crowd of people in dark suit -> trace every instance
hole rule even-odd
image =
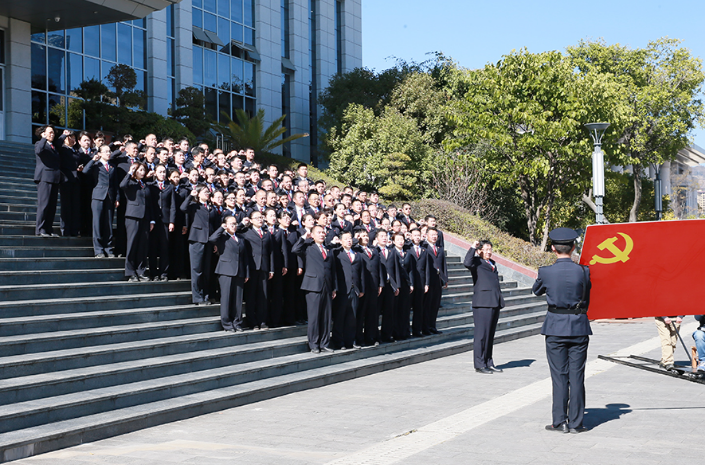
[[[438,333],[436,322],[443,287],[448,283],[443,234],[437,229],[433,215],[416,222],[411,216],[411,206],[381,205],[377,194],[310,180],[307,165],[301,162],[295,170],[279,170],[278,165],[260,166],[252,149],[227,152],[211,150],[205,143],[192,148],[187,140],[158,139],[153,133],[137,143],[129,136],[107,145],[103,134],[65,131],[58,136],[50,125],[37,130],[35,181],[38,185],[37,236],[59,236],[52,227],[60,194],[62,236],[92,236],[95,258],[125,256],[125,276],[131,281],[191,279],[192,301],[198,305],[220,302],[222,328],[228,332],[308,323],[309,346],[313,353],[378,344]]]

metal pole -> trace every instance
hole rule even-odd
[[[662,203],[662,184],[660,172],[660,167],[656,166],[656,170],[654,183],[655,197],[655,209],[657,216],[657,220],[661,221],[662,217],[662,212],[663,208]]]
[[[593,163],[593,194],[595,198],[596,212],[596,224],[604,224],[603,199],[605,194],[604,179],[604,154],[601,149],[601,143],[595,141],[592,159]]]
[[[677,336],[681,343],[688,356],[688,357],[691,362],[691,368],[693,364],[692,354],[691,356],[691,354],[688,350],[679,332],[679,330],[675,323],[672,322],[671,324],[677,335]]]

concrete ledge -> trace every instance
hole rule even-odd
[[[497,265],[499,273],[507,279],[516,281],[525,286],[532,286],[537,276],[537,271],[510,260],[498,254],[493,253],[493,258]],[[443,230],[445,248],[447,252],[464,257],[472,244],[468,241]]]

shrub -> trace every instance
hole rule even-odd
[[[535,269],[541,266],[552,265],[555,261],[555,256],[551,253],[543,251],[527,242],[509,235],[493,225],[472,214],[467,210],[447,201],[427,199],[411,202],[415,218],[422,218],[428,215],[435,215],[439,228],[471,241],[485,239],[489,239],[493,244],[493,250],[500,255],[525,266]]]

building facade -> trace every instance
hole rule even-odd
[[[71,11],[59,11],[47,0],[27,0],[36,5],[45,3],[46,11],[36,17],[26,11],[0,6],[0,139],[28,142],[35,127],[49,123],[74,130],[85,129],[85,118],[80,111],[72,111],[72,102],[81,98],[75,93],[82,81],[96,79],[106,83],[108,74],[115,65],[130,66],[137,76],[136,90],[144,92],[143,110],[167,115],[180,89],[192,86],[203,92],[206,111],[214,120],[222,120],[223,111],[231,117],[237,108],[252,114],[262,108],[268,124],[285,114],[288,133],[307,133],[311,136],[296,140],[281,149],[284,155],[308,161],[315,152],[319,111],[315,98],[334,74],[351,70],[362,65],[361,30],[361,0],[106,0],[100,11],[93,11],[96,5],[89,0],[73,2]],[[74,3],[84,4],[79,15]],[[126,2],[134,5],[133,9],[123,7]]]

